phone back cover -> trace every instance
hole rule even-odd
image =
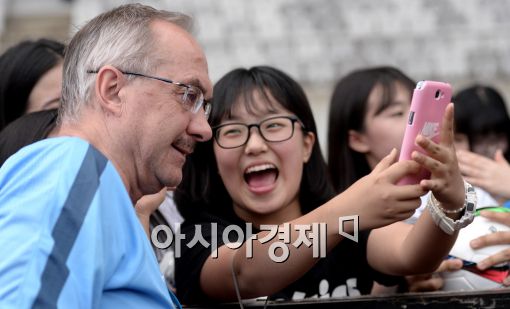
[[[434,142],[439,143],[443,116],[447,105],[451,100],[452,91],[450,85],[442,82],[428,81],[419,82],[413,93],[412,101],[407,125],[400,153],[399,161],[404,160],[410,160],[412,152],[416,150],[425,154],[427,153],[420,147],[415,144],[415,137],[419,134],[432,139]],[[421,179],[430,178],[430,173],[423,169],[420,173],[406,176],[399,181],[399,184],[412,184],[419,183]],[[436,97],[437,90],[441,90],[441,96]]]

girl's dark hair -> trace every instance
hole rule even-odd
[[[396,94],[396,83],[402,85],[412,93],[415,82],[399,70],[392,67],[375,67],[377,68],[363,69],[352,72],[340,80],[337,84],[330,102],[328,136],[328,169],[334,188],[339,192],[343,191],[359,179],[370,173],[371,169],[364,154],[354,151],[349,145],[349,130],[364,131],[364,120],[367,109],[369,95],[376,86],[382,86],[382,95],[376,115],[386,109],[393,101]]]
[[[248,112],[255,110],[253,96],[254,90],[263,95],[271,108],[270,96],[284,108],[297,116],[302,122],[306,131],[314,133],[317,138],[317,130],[310,105],[304,92],[297,82],[283,72],[271,67],[263,66],[258,66],[248,69],[236,69],[228,73],[214,85],[214,96],[210,118],[210,123],[212,127],[219,125],[222,120],[229,118],[235,106],[239,104],[244,104]],[[199,143],[192,154],[188,157],[184,168],[183,179],[176,191],[174,197],[179,210],[184,217],[188,218],[199,210],[205,210],[218,215],[227,215],[232,213],[233,202],[226,189],[217,170],[217,165],[213,150],[213,140],[203,143]],[[303,213],[306,213],[321,205],[333,197],[334,192],[327,176],[327,167],[317,139],[314,144],[309,162],[305,163],[299,193],[299,198]]]
[[[40,39],[36,41],[23,41],[8,49],[5,53],[0,56],[0,130],[8,124],[25,113],[28,106],[28,98],[33,88],[39,79],[59,62],[63,60],[64,50],[64,45],[56,41],[45,39]]]
[[[41,140],[45,139],[51,131],[56,125],[57,114],[57,109],[50,109],[24,115],[12,122],[2,130],[0,132],[0,167],[12,155],[25,146]]]
[[[499,92],[493,87],[481,85],[473,85],[458,92],[452,99],[455,105],[455,112],[454,116],[455,122],[456,132],[466,134],[471,146],[473,143],[473,139],[477,136],[482,136],[492,133],[503,134],[507,139],[508,145],[510,145],[510,119],[506,107],[505,101]],[[510,161],[510,148],[505,152],[505,157]]]

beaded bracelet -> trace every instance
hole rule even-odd
[[[453,235],[455,232],[468,225],[473,221],[476,208],[477,200],[476,194],[473,187],[468,183],[464,181],[465,189],[465,201],[462,208],[455,210],[446,210],[438,205],[441,204],[434,198],[432,194],[429,197],[427,207],[434,223],[444,232],[449,235]],[[454,220],[445,215],[445,211],[458,213],[462,212],[461,218]]]
[[[455,214],[463,212],[464,210],[467,206],[470,201],[467,197],[468,195],[469,197],[468,192],[473,191],[474,191],[474,189],[469,183],[464,180],[465,195],[466,197],[463,204],[460,208],[451,210],[443,208],[441,205],[441,203],[437,200],[433,194],[434,193],[431,193],[430,200],[434,205],[436,207],[444,213],[451,214]]]

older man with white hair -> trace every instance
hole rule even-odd
[[[95,308],[168,308],[179,304],[166,288],[150,244],[132,206],[142,195],[155,193],[166,187],[174,187],[181,181],[183,164],[196,143],[211,139],[211,130],[207,122],[212,92],[205,55],[190,33],[191,19],[186,15],[158,10],[137,4],[122,6],[100,15],[89,22],[74,36],[67,49],[64,64],[62,102],[56,136],[25,147],[7,161],[0,171],[0,282],[0,307],[26,308],[30,307]]]

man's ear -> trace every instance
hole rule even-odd
[[[348,135],[348,137],[349,147],[355,151],[361,153],[365,153],[369,152],[370,148],[370,145],[366,142],[364,134],[354,130],[349,130]]]
[[[116,115],[120,115],[122,111],[122,101],[119,93],[123,86],[125,85],[126,81],[121,71],[112,66],[106,65],[108,66],[104,66],[98,71],[95,86],[95,91],[100,105],[103,110],[109,114]]]

